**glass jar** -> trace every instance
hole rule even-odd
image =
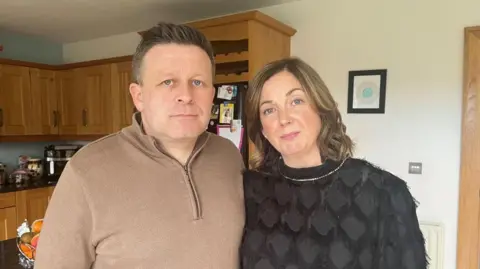
[[[43,169],[42,160],[40,159],[35,159],[31,158],[33,159],[29,159],[27,163],[27,168],[30,172],[31,178],[34,179],[39,179],[42,177],[43,173]]]

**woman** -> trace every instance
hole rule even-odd
[[[246,113],[249,125],[248,134],[260,154],[253,164],[253,169],[246,172],[244,176],[246,211],[246,225],[241,251],[242,269],[292,269],[296,268],[355,269],[427,269],[427,257],[423,238],[416,214],[416,204],[404,181],[364,160],[352,158],[353,144],[346,131],[336,104],[325,84],[315,70],[300,59],[290,58],[268,64],[254,77],[246,98]]]

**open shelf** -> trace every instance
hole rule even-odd
[[[218,54],[215,56],[215,60],[216,64],[229,63],[233,62],[237,62],[248,61],[249,54],[248,51],[243,51],[241,52],[236,52],[225,54]]]
[[[248,71],[249,73],[248,64],[248,60],[244,60],[240,61],[236,61],[219,63],[216,64],[216,79],[215,83],[232,83],[243,82],[248,81],[249,76]]]
[[[238,74],[248,72],[248,61],[241,61],[239,62],[228,62],[224,63],[216,64],[216,74],[224,74],[222,75],[231,74]]]
[[[222,54],[226,54],[243,52],[248,51],[248,39],[243,39],[239,40],[221,40],[211,41],[211,42],[215,55]]]
[[[246,73],[236,74],[222,74],[216,75],[215,82],[213,83],[218,84],[235,83],[244,82],[248,82],[249,78],[249,76],[248,72],[244,72]]]

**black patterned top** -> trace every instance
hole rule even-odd
[[[404,181],[389,173],[378,168],[363,160],[351,158],[344,162],[326,161],[320,166],[311,168],[291,168],[281,164],[278,169],[282,176],[255,171],[247,171],[244,176],[246,211],[246,226],[240,253],[241,257],[242,269],[410,269],[426,269],[428,265],[424,239],[420,229],[416,213],[416,203]],[[322,176],[326,177],[309,181],[298,181],[292,179],[305,179]]]

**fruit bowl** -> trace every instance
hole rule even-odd
[[[17,247],[19,251],[19,260],[21,265],[26,268],[33,268],[38,242],[43,223],[43,219],[34,220],[30,226],[27,220],[26,220],[18,227],[17,232]]]

